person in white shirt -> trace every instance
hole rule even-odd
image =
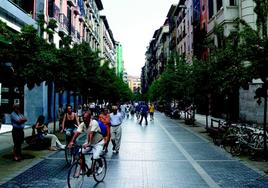
[[[79,125],[77,130],[74,135],[71,141],[68,146],[68,147],[72,147],[76,139],[81,133],[86,132],[87,134],[87,138],[84,144],[83,143],[83,148],[82,152],[85,153],[86,153],[91,149],[92,149],[93,155],[93,162],[94,164],[95,160],[99,160],[102,153],[102,151],[104,144],[103,136],[102,136],[100,127],[99,126],[97,121],[93,119],[91,119],[91,115],[89,112],[85,112],[83,116],[83,122]],[[94,166],[93,164],[92,167]]]
[[[118,153],[120,148],[121,143],[121,139],[122,131],[121,124],[123,120],[123,117],[121,113],[119,111],[118,113],[118,108],[115,106],[113,106],[112,109],[112,113],[110,113],[110,122],[111,126],[110,129],[111,137],[111,141],[113,145],[113,153]]]

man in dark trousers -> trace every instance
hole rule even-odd
[[[145,118],[145,122],[146,124],[144,125],[148,125],[147,117],[148,115],[148,111],[149,109],[147,103],[143,102],[141,105],[140,111],[141,115],[141,118],[139,123],[141,126],[143,118]]]

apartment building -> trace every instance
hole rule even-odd
[[[19,89],[16,83],[10,82],[10,76],[14,71],[13,67],[11,62],[1,62],[1,71],[0,78],[1,76],[0,91],[0,114],[10,113],[12,109],[12,104],[19,103],[24,107],[24,98],[25,92],[22,87]],[[20,31],[21,27],[26,24],[33,25],[36,29],[38,28],[37,23],[33,18],[33,15],[28,13],[33,10],[29,8],[29,12],[27,12],[22,8],[25,7],[26,9],[28,4],[23,4],[23,7],[21,7],[12,1],[2,0],[0,4],[0,20],[5,23],[6,23],[10,30],[15,33]],[[7,41],[2,33],[0,33],[0,39],[1,37],[0,44],[1,48],[5,48],[9,45],[9,41]]]
[[[129,87],[133,93],[140,93],[141,89],[141,79],[137,76],[133,76],[129,75],[128,78],[128,83]]]
[[[109,67],[111,68],[115,68],[116,66],[116,59],[115,42],[112,31],[109,26],[106,16],[101,16],[100,35],[100,44],[101,48],[100,50],[102,59],[103,58],[109,62]]]
[[[116,42],[115,44],[116,48],[116,75],[121,78],[123,78],[124,65],[123,56],[123,48],[121,43],[117,41]]]
[[[25,24],[32,25],[39,30],[37,20],[44,19],[46,28],[51,21],[57,24],[54,33],[42,32],[43,38],[47,40],[47,42],[54,43],[58,49],[63,46],[62,39],[65,36],[71,36],[72,40],[72,45],[76,43],[87,42],[93,50],[103,50],[103,54],[110,59],[112,65],[114,66],[115,58],[115,43],[110,29],[107,23],[102,23],[100,12],[103,8],[101,0],[29,0],[25,1],[19,0],[1,0],[0,7],[0,19],[8,25],[9,29],[15,32],[20,32],[20,30]],[[54,119],[54,110],[58,108],[59,103],[66,104],[67,102],[71,104],[78,104],[80,99],[77,97],[72,96],[70,92],[56,93],[56,102],[54,100],[53,94],[55,89],[53,84],[48,84],[42,83],[41,85],[30,90],[26,87],[19,90],[14,82],[13,86],[10,82],[5,83],[1,82],[1,90],[0,94],[1,98],[0,113],[10,113],[12,104],[15,103],[21,103],[24,107],[24,114],[29,118],[27,123],[31,124],[36,121],[36,117],[42,114],[49,119]],[[7,71],[12,70],[12,63],[9,62],[5,63]],[[0,45],[6,45],[4,40],[0,41]],[[105,29],[101,27],[105,25]],[[23,93],[19,93],[22,89]],[[56,106],[54,108],[54,101]],[[101,41],[106,41],[102,43]]]

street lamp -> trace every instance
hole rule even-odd
[[[257,98],[258,99],[257,102],[259,105],[261,102],[261,97],[265,98],[264,99],[264,113],[263,126],[264,138],[263,136],[264,140],[264,157],[266,161],[267,159],[267,137],[266,133],[267,127],[266,128],[267,116],[267,97],[268,81],[268,77],[264,78],[262,78],[262,82],[263,81],[262,87],[258,88],[255,93],[257,95],[253,98]]]
[[[268,82],[268,78],[266,78],[263,80],[264,82],[262,87],[264,91],[264,120],[263,124],[264,138],[264,155],[266,161],[267,159],[267,145],[266,141],[267,141],[266,129],[267,113],[267,96]]]

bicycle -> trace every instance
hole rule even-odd
[[[89,177],[91,175],[93,175],[94,180],[97,182],[102,182],[104,179],[106,175],[107,168],[107,164],[106,160],[104,156],[100,156],[100,160],[95,160],[95,163],[93,163],[93,153],[91,149],[88,153],[83,154],[82,151],[82,145],[80,145],[74,144],[73,147],[75,151],[79,151],[73,156],[74,160],[68,172],[67,183],[68,181],[68,187],[70,188],[77,187],[75,186],[81,187],[83,184],[84,179],[85,175]],[[90,169],[86,163],[85,155],[91,155],[91,162]],[[93,169],[93,171],[90,170]]]
[[[68,129],[63,130],[65,131],[65,138],[66,142],[65,153],[65,157],[66,163],[67,165],[71,165],[73,161],[73,154],[77,151],[72,150],[75,148],[71,148],[67,147],[72,138],[74,134],[74,129],[73,131],[71,130],[68,131]],[[67,134],[67,130],[70,134],[68,136]]]

